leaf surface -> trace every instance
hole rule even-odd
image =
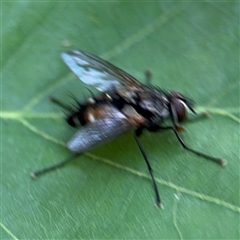
[[[227,239],[239,239],[239,108],[239,3],[235,2],[176,3],[158,2],[19,2],[2,2],[2,51],[1,120],[2,124],[1,193],[2,212],[1,221],[2,239]],[[60,161],[71,155],[64,145],[75,131],[66,124],[62,111],[48,101],[49,96],[54,96],[69,104],[73,102],[69,94],[73,94],[80,100],[86,99],[89,95],[87,88],[68,69],[60,59],[60,53],[72,49],[79,49],[94,53],[118,66],[144,82],[144,70],[149,69],[153,74],[153,84],[164,89],[176,90],[193,99],[197,104],[197,112],[210,112],[212,118],[185,124],[186,131],[182,135],[186,143],[192,147],[207,154],[224,158],[229,162],[225,169],[184,151],[172,133],[156,134],[147,133],[140,139],[152,165],[165,209],[161,210],[154,207],[154,194],[147,169],[131,133],[125,135],[115,141],[84,155],[64,168],[43,176],[35,181],[30,179],[29,173]]]

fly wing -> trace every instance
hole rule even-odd
[[[113,107],[109,107],[109,108],[104,117],[97,120],[86,125],[79,130],[75,134],[69,141],[67,145],[70,151],[78,153],[86,152],[115,139],[119,136],[132,129],[136,126],[133,122],[129,121],[127,117],[117,109]]]
[[[128,90],[134,87],[140,87],[143,85],[133,77],[119,68],[108,62],[96,56],[86,52],[82,51],[78,51],[74,50],[75,51],[70,51],[62,54],[61,56],[63,60],[66,64],[81,81],[86,84],[94,86],[98,90],[102,92],[120,90],[124,89]]]

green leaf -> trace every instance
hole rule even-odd
[[[2,40],[1,131],[2,141],[1,186],[1,239],[215,239],[239,239],[239,105],[239,2],[126,2],[122,1],[90,2],[55,1],[51,2],[18,1],[10,2],[4,1],[2,5]],[[35,181],[30,178],[29,173],[63,160],[71,154],[64,145],[76,131],[68,126],[60,109],[49,102],[49,96],[54,96],[67,103],[72,103],[70,92],[80,100],[86,99],[89,93],[85,85],[73,75],[60,59],[60,54],[70,49],[80,49],[94,53],[115,64],[144,82],[144,70],[149,69],[153,74],[153,84],[164,89],[176,90],[190,97],[197,103],[197,111],[210,113],[212,118],[184,125],[187,131],[181,134],[187,144],[195,149],[227,160],[228,164],[225,169],[183,150],[173,133],[152,134],[148,132],[140,139],[152,165],[165,209],[161,210],[154,207],[155,197],[148,171],[131,133],[127,134],[113,142],[80,157],[74,162],[61,169],[43,176]]]

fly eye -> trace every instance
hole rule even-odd
[[[176,112],[177,118],[178,118],[178,122],[184,122],[182,121],[186,120],[187,116],[187,107],[185,103],[179,99],[174,99],[172,105],[173,103],[173,107]]]

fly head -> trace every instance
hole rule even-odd
[[[190,109],[194,114],[195,112],[193,108],[193,102],[187,99],[181,93],[177,92],[170,92],[169,97],[168,95],[171,114],[172,116],[173,114],[173,119],[175,116],[177,122],[182,122],[186,120],[187,116],[187,110]]]

